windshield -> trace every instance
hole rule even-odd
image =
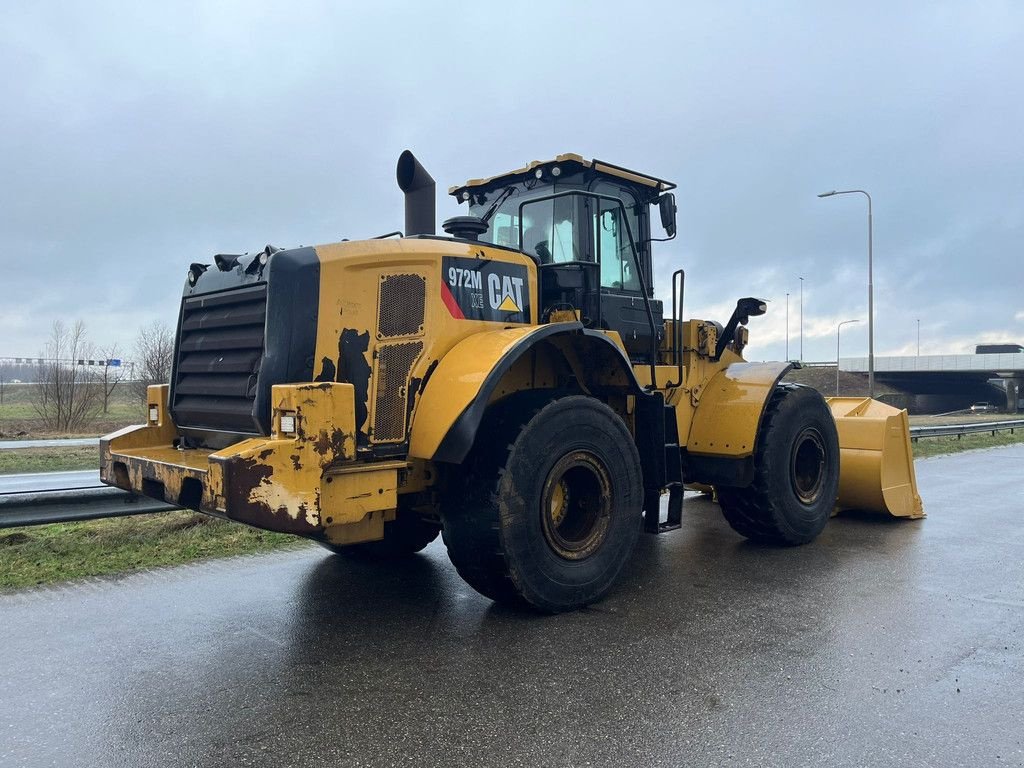
[[[470,214],[483,218],[497,200],[499,205],[490,218],[488,231],[480,237],[481,241],[518,249],[535,256],[543,263],[560,263],[584,258],[579,244],[582,222],[579,209],[573,197],[555,198],[532,204],[529,200],[551,196],[553,189],[551,185],[542,185],[528,191],[517,185],[494,191],[480,200],[474,200],[470,206]],[[520,216],[522,216],[523,244],[519,242]]]
[[[471,197],[469,214],[482,218],[490,215],[488,231],[480,237],[482,241],[520,250],[537,258],[542,265],[578,261],[600,261],[601,288],[634,292],[641,290],[634,260],[635,241],[641,232],[638,211],[641,205],[634,195],[621,187],[602,180],[590,185],[590,190],[579,184],[542,184],[530,189],[518,184],[496,189]],[[586,197],[587,192],[605,196],[600,200]],[[556,194],[574,191],[581,193],[551,197]]]
[[[502,246],[519,249],[518,234],[518,207],[523,200],[530,199],[529,191],[523,189],[519,186],[511,186],[471,198],[469,209],[470,215],[483,218],[498,199],[504,197],[499,206],[490,219],[488,231],[480,236],[480,240]],[[532,196],[538,196],[543,193],[539,192]]]

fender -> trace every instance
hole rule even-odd
[[[766,405],[776,385],[792,367],[791,363],[777,362],[755,363],[737,362],[718,372],[708,381],[697,402],[685,441],[687,480],[736,486],[749,485],[753,476],[753,452]]]
[[[566,322],[482,332],[463,339],[442,358],[428,380],[413,417],[409,450],[410,457],[460,464],[469,452],[492,395],[504,376],[522,356],[541,343],[550,343],[580,379],[592,380],[600,377],[604,387],[633,394],[643,394],[643,389],[637,381],[629,361],[622,349],[603,333],[585,330],[580,322]],[[585,365],[580,358],[585,350],[587,354]]]

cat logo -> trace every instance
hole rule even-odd
[[[452,317],[461,320],[479,320],[504,323],[529,323],[531,319],[530,299],[527,267],[522,264],[487,258],[481,254],[479,258],[444,256],[442,262],[441,298]]]
[[[517,313],[522,312],[523,301],[522,297],[523,279],[519,277],[511,277],[507,275],[500,275],[492,273],[488,277],[488,285],[489,301],[492,308],[499,311]]]

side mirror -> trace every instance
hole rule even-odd
[[[661,223],[663,228],[670,238],[675,237],[677,229],[676,224],[676,215],[677,209],[674,194],[670,193],[663,193],[659,199],[659,208]]]
[[[739,326],[745,326],[749,321],[749,317],[764,315],[768,309],[765,300],[750,297],[737,300],[737,305],[725,327],[719,335],[714,358],[717,362],[726,348],[736,336]],[[746,336],[741,341],[741,347],[746,345]]]

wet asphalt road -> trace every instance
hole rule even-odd
[[[686,765],[979,766],[1024,764],[1024,509],[1019,488],[1024,472],[1024,445],[917,462],[928,519],[919,523],[838,517],[815,544],[792,551],[754,547],[732,533],[709,502],[688,500],[683,531],[643,539],[624,582],[603,603],[583,612],[549,618],[505,610],[476,595],[458,579],[440,544],[393,570],[349,561],[315,548],[198,565],[0,597],[0,765],[65,766]]]
[[[0,475],[0,494],[38,491],[67,490],[100,487],[104,486],[99,479],[99,469],[83,470]]]
[[[0,450],[18,450],[32,448],[48,448],[67,447],[98,446],[99,438],[58,438],[56,439],[22,440],[0,440]]]

